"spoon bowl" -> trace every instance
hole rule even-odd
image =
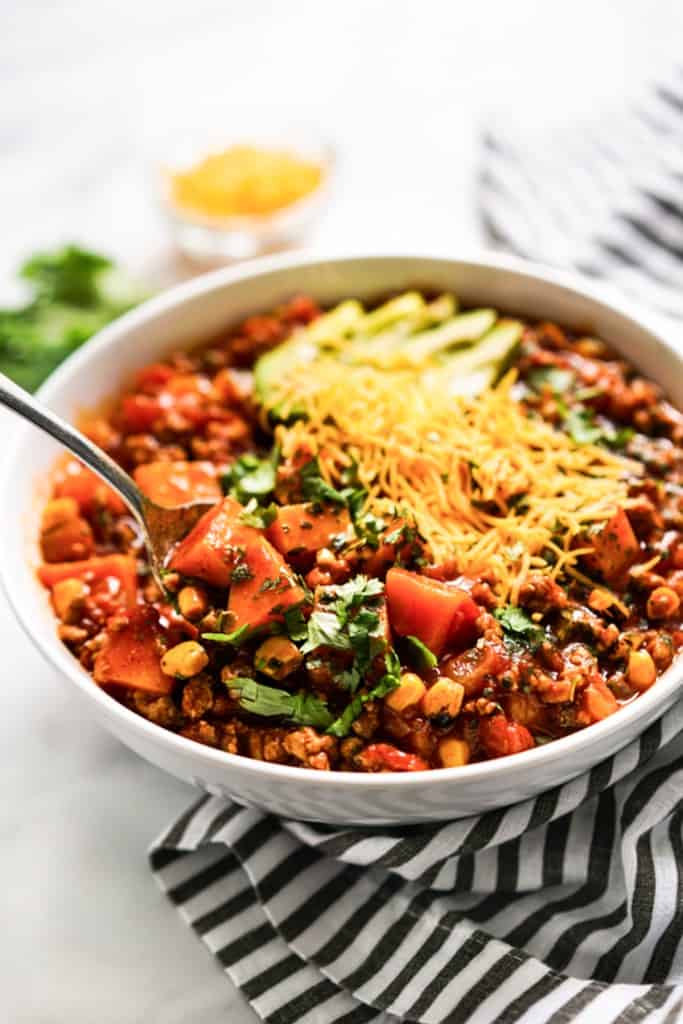
[[[164,592],[163,571],[174,545],[189,532],[203,514],[213,506],[213,502],[199,501],[171,508],[162,507],[144,495],[130,476],[118,464],[81,432],[43,405],[5,375],[0,372],[0,405],[5,406],[54,438],[101,478],[125,501],[141,530],[154,579]]]

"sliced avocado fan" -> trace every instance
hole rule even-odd
[[[516,320],[500,319],[494,309],[479,309],[458,314],[458,303],[453,295],[445,294],[429,302],[416,291],[394,297],[368,313],[357,300],[347,300],[296,332],[287,340],[258,359],[254,368],[255,395],[274,421],[283,419],[275,405],[279,383],[293,367],[309,364],[321,355],[339,359],[340,363],[381,366],[384,360],[415,367],[415,380],[420,386],[454,395],[474,396],[495,383],[510,363],[522,335],[523,325]],[[288,420],[302,414],[303,410],[289,409]]]

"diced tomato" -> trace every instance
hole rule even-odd
[[[333,537],[348,533],[350,525],[350,517],[347,509],[327,508],[314,513],[312,505],[305,503],[279,507],[276,519],[268,529],[267,536],[276,549],[286,557],[297,555],[309,556],[322,548],[329,546]]]
[[[67,457],[62,463],[55,477],[54,497],[74,497],[82,514],[91,515],[99,509],[105,508],[114,515],[126,514],[126,506],[122,499],[95,474],[76,459]]]
[[[387,743],[374,743],[365,748],[359,756],[359,760],[366,769],[373,771],[420,771],[429,769],[428,763],[422,758],[417,755],[403,751]]]
[[[39,568],[38,576],[43,585],[51,589],[57,582],[69,578],[79,578],[88,584],[112,578],[118,581],[123,602],[127,608],[135,608],[137,601],[137,567],[135,558],[125,555],[113,554],[94,557],[80,561],[46,564]]]
[[[422,641],[435,655],[440,656],[447,648],[465,645],[472,638],[474,622],[480,613],[480,608],[466,592],[452,585],[427,578],[400,568],[391,568],[386,576],[386,594],[390,623],[393,630],[401,636],[413,635]]]
[[[172,367],[167,364],[161,363],[155,363],[147,366],[140,370],[136,377],[136,386],[141,390],[155,392],[164,387],[173,377],[176,372]]]
[[[233,617],[233,629],[245,626],[255,629],[260,628],[272,622],[282,621],[284,609],[301,603],[305,596],[301,587],[296,584],[293,574],[282,557],[263,536],[255,530],[259,543],[247,543],[243,563],[249,578],[233,579],[230,591],[228,609]]]
[[[159,642],[161,634],[156,613],[148,606],[141,606],[119,622],[113,620],[108,627],[104,644],[95,656],[93,674],[95,681],[102,686],[120,686],[141,690],[151,694],[164,695],[171,693],[175,680],[161,671],[161,653]]]
[[[581,702],[581,711],[588,716],[590,723],[600,721],[619,710],[619,706],[616,698],[604,681],[598,679],[591,682],[582,693]]]
[[[414,550],[414,541],[406,540],[405,529],[408,525],[405,520],[398,518],[391,522],[379,537],[379,543],[377,547],[364,562],[363,571],[370,576],[383,576],[387,569],[400,558],[406,564]]]
[[[623,579],[627,571],[639,557],[640,547],[624,509],[619,509],[612,518],[605,523],[603,527],[590,538],[594,551],[584,556],[584,561],[589,568],[599,571],[607,582],[616,583]]]
[[[122,399],[120,409],[121,425],[123,429],[131,433],[142,433],[149,432],[153,427],[155,423],[164,413],[170,403],[163,403],[161,395],[134,394],[126,396]]]
[[[479,724],[479,740],[486,753],[491,757],[501,757],[521,752],[534,747],[535,743],[532,735],[524,725],[508,720],[503,714],[496,714],[490,717],[482,718]]]
[[[211,462],[193,462],[179,461],[173,462],[157,461],[143,464],[137,467],[133,474],[135,481],[145,495],[160,506],[170,508],[200,500],[220,500],[222,493],[216,477],[216,469]]]

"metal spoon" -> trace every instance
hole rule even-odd
[[[174,544],[189,532],[198,520],[215,502],[200,501],[173,508],[164,508],[148,499],[139,489],[131,477],[101,449],[75,428],[38,402],[27,392],[0,372],[0,405],[4,405],[50,435],[68,449],[118,493],[130,509],[141,529],[155,580],[164,591],[163,570],[168,556]]]

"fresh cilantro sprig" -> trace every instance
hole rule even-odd
[[[634,430],[629,427],[618,428],[608,421],[598,423],[592,410],[581,406],[576,406],[562,410],[562,421],[563,428],[577,445],[593,444],[599,444],[616,449],[623,449],[634,435]]]
[[[575,374],[570,370],[554,366],[545,366],[532,369],[528,375],[528,382],[534,390],[539,392],[549,389],[556,397],[567,393],[572,387],[575,381]]]
[[[238,677],[227,680],[228,688],[239,692],[239,704],[242,709],[257,716],[268,717],[280,717],[300,725],[307,725],[325,730],[333,724],[334,718],[325,701],[312,694],[303,691],[293,694],[285,690],[259,683],[253,679],[245,677]]]
[[[365,704],[371,700],[380,699],[400,685],[401,666],[398,657],[394,651],[390,649],[385,656],[386,671],[378,683],[366,693],[359,693],[355,695],[339,717],[328,727],[327,733],[341,738],[347,736],[351,729],[354,722],[361,713]]]
[[[95,332],[120,315],[148,297],[149,293],[130,279],[105,256],[73,245],[68,245],[60,249],[36,254],[21,267],[19,275],[27,281],[32,293],[28,303],[20,308],[0,310],[0,370],[29,391],[34,391],[56,367]]]
[[[315,509],[319,509],[326,503],[348,508],[352,518],[356,518],[365,501],[366,493],[364,489],[356,486],[344,486],[341,490],[337,490],[326,481],[322,475],[318,458],[316,456],[302,467],[300,473],[301,485],[304,498],[312,504]]]
[[[263,459],[252,453],[244,454],[237,459],[222,476],[221,483],[225,494],[229,494],[244,505],[250,506],[252,515],[257,506],[269,505],[275,488],[277,469],[280,458],[280,450],[278,445],[274,445],[269,455]]]
[[[514,645],[525,647],[535,650],[544,639],[544,630],[530,619],[526,612],[520,607],[512,605],[507,605],[494,610],[494,616],[501,624],[503,631],[506,640]]]

